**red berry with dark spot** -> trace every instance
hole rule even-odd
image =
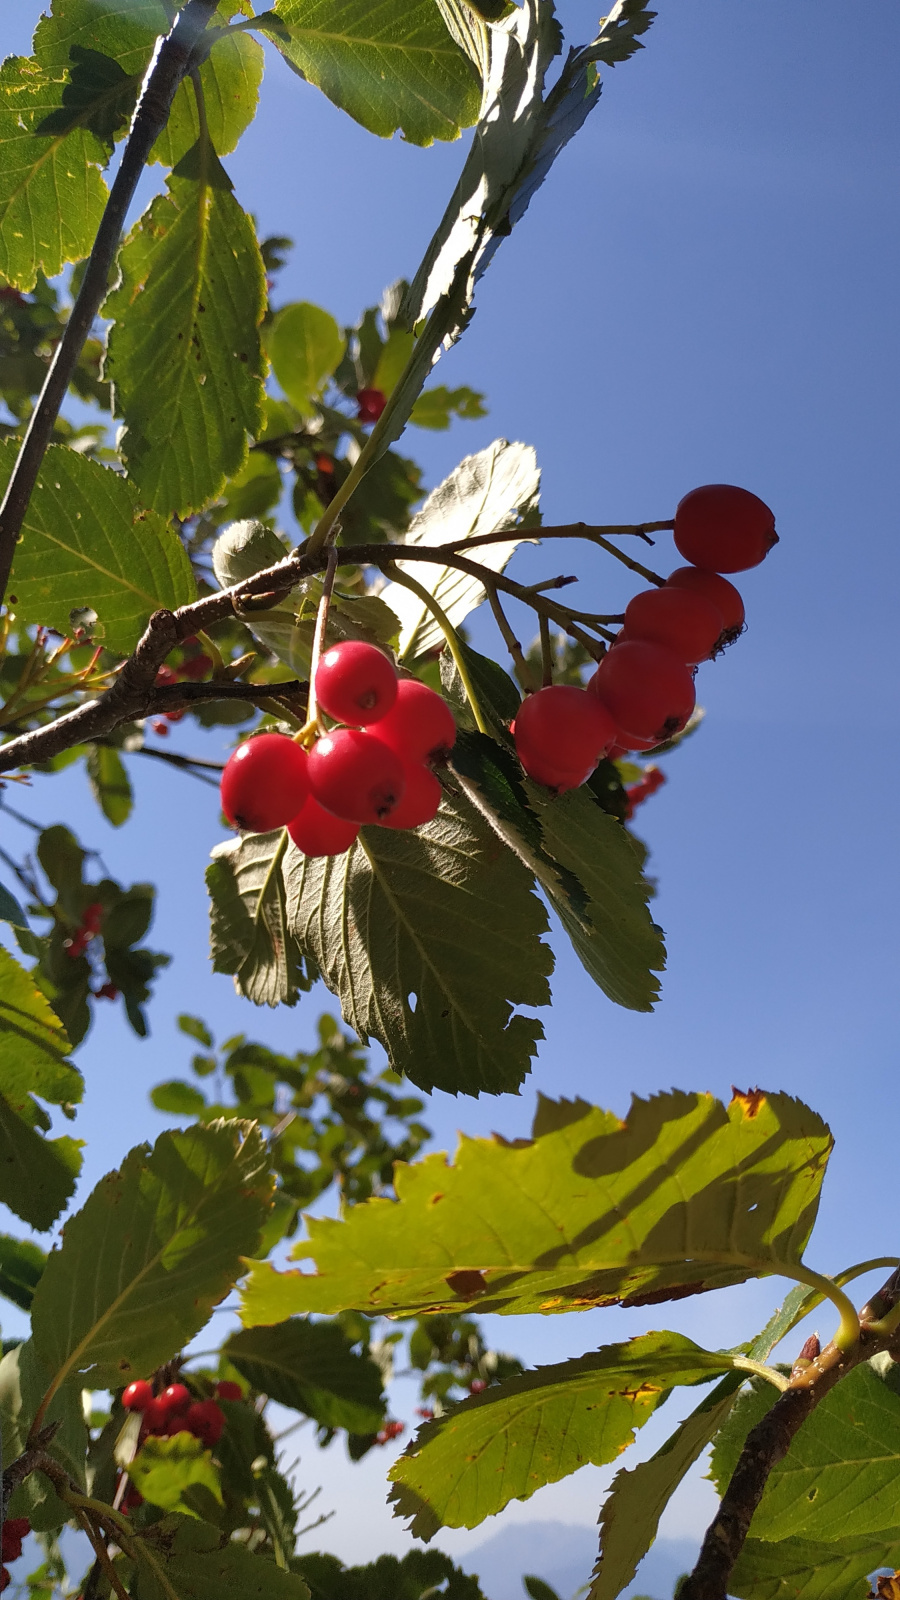
[[[389,747],[365,731],[344,728],[335,731],[319,739],[310,753],[308,763],[310,789],[315,799],[335,815],[360,824],[383,822],[402,798],[405,786],[403,763]]]
[[[518,711],[512,729],[520,761],[528,774],[545,783],[547,772],[583,782],[618,735],[616,724],[601,702],[581,688],[567,685],[550,685],[526,697]],[[573,780],[548,785],[559,788],[578,786]]]
[[[457,730],[454,717],[445,700],[426,685],[414,679],[399,679],[397,686],[397,697],[393,707],[372,730],[372,736],[387,745],[405,760],[424,764],[444,760],[456,741]]]
[[[774,513],[763,501],[749,491],[732,485],[712,484],[693,489],[679,503],[675,514],[674,541],[679,553],[693,565],[717,573],[731,573],[749,569],[759,564],[777,541]]]
[[[385,408],[387,401],[386,397],[382,391],[372,388],[365,388],[357,392],[356,398],[358,407],[357,420],[364,423],[372,423],[377,422]]]
[[[399,830],[414,829],[431,821],[437,813],[442,796],[441,786],[434,774],[425,766],[417,763],[403,762],[405,790],[402,798],[389,816],[382,821],[382,826]]]
[[[316,699],[323,710],[336,721],[354,726],[365,726],[381,720],[395,703],[397,696],[397,676],[393,664],[381,650],[362,641],[347,640],[326,649],[319,660],[315,678]]]
[[[626,607],[624,626],[616,645],[628,639],[644,639],[668,647],[689,666],[710,658],[724,630],[724,618],[718,608],[708,599],[687,589],[662,587],[643,591],[632,598]]]
[[[218,1381],[215,1387],[216,1396],[220,1399],[234,1402],[243,1400],[244,1394],[242,1387],[238,1383],[228,1380]]]
[[[619,643],[607,653],[588,685],[588,692],[595,694],[606,707],[620,730],[617,743],[628,747],[633,738],[659,743],[679,732],[687,722],[695,706],[694,682],[689,668],[671,651],[660,645],[641,640]]]
[[[285,735],[278,733],[265,733],[249,739],[232,754],[222,775],[221,796],[223,810],[231,823],[244,831],[266,832],[286,825],[300,811],[309,791],[308,758],[303,748]]]
[[[215,1400],[208,1399],[193,1403],[185,1415],[185,1422],[192,1433],[202,1441],[207,1448],[212,1448],[219,1441],[225,1426],[225,1415]]]
[[[739,635],[744,626],[745,612],[743,601],[738,589],[721,575],[693,566],[676,569],[666,581],[666,587],[692,591],[711,601],[723,615],[724,630],[720,645],[730,643]]]
[[[136,1380],[125,1389],[122,1398],[123,1408],[137,1412],[145,1412],[153,1398],[153,1392],[150,1383],[145,1380]]]
[[[292,841],[301,852],[311,858],[334,856],[345,853],[354,844],[359,832],[359,824],[338,817],[324,808],[310,795],[299,813],[288,825],[288,833]]]

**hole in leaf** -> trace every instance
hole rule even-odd
[[[407,1003],[411,1011],[415,1013],[417,1006],[417,1002],[418,998],[416,992],[410,992],[407,996]]]

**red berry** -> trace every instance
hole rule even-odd
[[[633,737],[658,743],[672,736],[685,726],[695,706],[694,682],[690,670],[673,652],[657,644],[641,640],[628,640],[618,644],[606,654],[588,687],[605,705],[621,731],[617,742],[627,746]]]
[[[742,598],[736,587],[719,574],[691,566],[676,569],[666,581],[666,587],[690,590],[711,601],[721,612],[724,624],[722,643],[729,643],[738,636],[744,626],[745,612]]]
[[[328,476],[334,474],[334,463],[332,458],[328,454],[321,453],[316,455],[314,463],[317,471],[321,474]]]
[[[385,744],[363,731],[343,728],[335,731],[319,739],[310,753],[308,763],[310,788],[315,799],[334,815],[362,824],[383,821],[402,797],[404,790],[403,764],[398,756]]]
[[[281,733],[265,733],[246,740],[230,757],[221,778],[221,797],[223,809],[230,822],[244,831],[265,832],[286,825],[300,811],[309,791],[308,757],[300,745]]]
[[[244,1397],[243,1389],[238,1383],[227,1380],[218,1381],[215,1387],[216,1396],[227,1401],[241,1401]]]
[[[4,1534],[8,1531],[14,1538],[23,1539],[31,1532],[31,1526],[29,1518],[25,1517],[10,1518],[3,1524]]]
[[[616,644],[630,638],[649,640],[672,650],[685,664],[694,665],[709,658],[716,646],[724,629],[724,618],[718,608],[708,599],[687,589],[666,587],[643,591],[635,596],[626,607],[624,627]]]
[[[0,1593],[8,1586],[11,1581],[11,1575],[6,1567],[4,1565],[0,1570]]]
[[[82,914],[81,927],[92,933],[98,932],[104,915],[104,906],[98,902],[93,902],[86,907]]]
[[[121,1502],[120,1509],[126,1514],[132,1510],[138,1508],[144,1503],[143,1497],[137,1488],[133,1483],[129,1483],[125,1491]]]
[[[382,826],[399,830],[417,828],[432,820],[437,813],[442,796],[441,786],[434,774],[425,766],[417,763],[403,762],[405,787],[403,796],[389,816],[382,821]]]
[[[475,1394],[483,1392],[486,1387],[486,1381],[480,1378],[474,1378],[469,1386],[469,1392]]]
[[[193,1435],[194,1431],[189,1422],[187,1417],[187,1413],[180,1413],[168,1421],[164,1431],[167,1437],[172,1437],[182,1433],[188,1433]]]
[[[356,840],[359,830],[358,824],[336,816],[319,804],[313,796],[309,796],[299,813],[288,825],[289,836],[298,849],[307,856],[312,858],[338,855],[346,852]]]
[[[762,500],[747,490],[732,485],[712,484],[693,489],[680,502],[676,510],[674,532],[675,544],[681,555],[695,566],[718,573],[742,571],[757,566],[777,541],[774,513]]]
[[[153,1398],[153,1392],[150,1383],[145,1380],[136,1380],[125,1389],[122,1398],[123,1408],[137,1412],[145,1412]]]
[[[571,775],[582,773],[581,782],[595,768],[600,758],[616,738],[617,726],[602,703],[578,686],[550,685],[526,697],[519,709],[513,727],[517,752],[524,768],[532,776],[538,776],[538,769]]]
[[[358,406],[357,419],[364,423],[373,423],[377,421],[384,410],[387,403],[386,397],[382,391],[372,388],[366,388],[359,391],[356,396]]]
[[[209,1399],[193,1403],[186,1413],[185,1421],[191,1432],[209,1448],[213,1447],[219,1440],[225,1427],[225,1415],[214,1399]]]
[[[94,997],[107,999],[113,1001],[118,998],[119,992],[118,988],[110,982],[106,982],[96,991],[94,991]]]
[[[315,689],[317,701],[327,714],[337,721],[354,726],[364,726],[378,721],[390,710],[397,698],[397,677],[393,664],[383,652],[374,646],[361,641],[348,640],[328,648],[321,656],[315,676]]]
[[[161,1397],[156,1397],[150,1401],[143,1413],[142,1418],[141,1436],[163,1434],[166,1430],[170,1415],[168,1409],[163,1403]]]
[[[414,679],[399,679],[397,686],[397,697],[393,707],[372,730],[373,736],[393,750],[405,760],[421,763],[443,760],[455,743],[457,731],[452,712],[444,699],[426,685]]]
[[[570,770],[558,769],[541,760],[539,756],[531,753],[526,763],[520,753],[520,760],[528,776],[559,794],[580,787],[587,781],[596,766],[596,762],[585,768],[578,770]]]
[[[178,1413],[186,1411],[191,1402],[191,1394],[184,1384],[176,1383],[167,1387],[158,1399],[170,1418]]]
[[[620,730],[617,741],[607,753],[609,759],[614,761],[634,752],[642,752],[651,750],[661,741],[649,739],[640,739],[635,736],[625,734]]]
[[[177,670],[178,677],[193,680],[198,680],[204,677],[206,673],[212,666],[211,658],[202,653],[190,657],[184,660]]]
[[[163,664],[158,668],[155,680],[156,686],[171,686],[177,683],[178,679],[178,675],[175,670],[167,665]]]

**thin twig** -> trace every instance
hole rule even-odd
[[[487,595],[495,620],[512,659],[522,689],[527,693],[533,692],[535,686],[531,670],[522,650],[521,643],[516,637],[502,607],[495,582],[489,582],[486,586]]]
[[[549,619],[541,614],[539,621],[542,667],[542,687],[550,687],[553,682],[553,658]]]
[[[102,1535],[95,1528],[89,1516],[82,1508],[78,1508],[76,1514],[102,1568],[111,1586],[120,1600],[129,1600],[128,1594],[115,1570]]]
[[[143,85],[119,167],[93,245],[80,288],[27,429],[0,508],[0,601],[6,592],[16,546],[32,492],[58,416],[83,347],[106,294],[125,219],[151,148],[166,124],[174,95],[190,65],[193,52],[216,9],[217,0],[188,0],[171,31],[159,44]]]
[[[413,592],[433,615],[443,634],[464,688],[478,729],[484,733],[488,733],[488,726],[466,662],[461,640],[443,608],[432,593],[415,579],[398,568],[392,568],[389,562],[386,566],[387,575]]]
[[[333,544],[328,546],[326,571],[319,603],[311,655],[309,689],[307,705],[307,724],[317,723],[318,711],[315,688],[315,681],[319,663],[324,646],[328,620],[338,562],[337,551]]]

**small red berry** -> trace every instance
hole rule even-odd
[[[657,644],[641,640],[628,640],[618,644],[607,653],[588,685],[588,690],[600,697],[621,731],[616,743],[628,746],[633,738],[660,743],[685,727],[695,705],[694,681],[689,668],[671,651]]]
[[[397,695],[394,707],[372,728],[372,736],[387,745],[405,760],[421,763],[437,762],[444,759],[455,743],[457,732],[454,717],[445,700],[426,685],[415,679],[399,679],[397,686]]]
[[[209,1399],[191,1404],[184,1419],[190,1431],[210,1449],[219,1441],[225,1426],[225,1415],[215,1400]]]
[[[653,765],[645,769],[643,778],[636,783],[626,787],[626,809],[625,820],[630,820],[636,808],[642,804],[666,782],[666,777],[660,769]]]
[[[311,794],[299,813],[288,825],[288,833],[292,841],[301,852],[311,858],[333,856],[345,853],[354,844],[359,832],[359,824],[338,817],[321,806]]]
[[[285,735],[278,733],[263,733],[247,740],[230,757],[221,778],[221,797],[223,809],[230,822],[244,831],[264,832],[287,825],[300,810],[309,791],[308,758],[301,746]]]
[[[330,476],[334,474],[334,463],[332,458],[328,454],[320,453],[315,456],[315,466],[318,473],[326,476]]]
[[[233,1402],[243,1400],[244,1394],[242,1387],[238,1383],[228,1380],[218,1381],[215,1387],[216,1396],[220,1399]]]
[[[530,753],[527,762],[520,753],[519,758],[527,775],[535,781],[558,793],[563,793],[582,786],[592,774],[597,762],[578,770],[569,770],[559,769],[544,761],[535,753]]]
[[[159,1398],[161,1404],[165,1409],[167,1415],[171,1417],[178,1413],[186,1411],[191,1402],[192,1398],[189,1391],[185,1385],[176,1383],[169,1386],[164,1390]]]
[[[143,1412],[142,1419],[141,1436],[152,1435],[159,1435],[165,1433],[170,1416],[169,1410],[162,1401],[161,1397],[154,1397]]]
[[[91,902],[82,913],[81,927],[95,934],[100,928],[104,914],[104,908],[101,902]]]
[[[174,669],[163,663],[158,669],[155,680],[156,686],[171,686],[177,683],[178,679],[178,675]]]
[[[6,1567],[0,1567],[0,1593],[8,1586],[11,1581],[11,1575]]]
[[[151,722],[152,731],[159,736],[167,737],[169,733],[169,726],[167,722],[164,718],[156,718]]]
[[[110,982],[106,982],[96,991],[94,991],[94,997],[107,999],[113,1001],[118,998],[119,992],[118,988]]]
[[[724,630],[724,619],[720,610],[708,599],[687,589],[663,587],[641,591],[626,606],[624,626],[617,643],[630,639],[644,639],[670,648],[685,664],[693,665],[710,658]]]
[[[425,766],[417,763],[403,762],[405,786],[404,795],[387,818],[380,825],[397,830],[413,829],[432,821],[439,808],[442,796],[441,786],[434,774]]]
[[[31,1532],[31,1526],[29,1518],[25,1517],[10,1518],[4,1522],[4,1534],[7,1529],[14,1538],[23,1539]]]
[[[712,484],[693,489],[679,503],[675,514],[674,541],[679,553],[695,566],[718,573],[730,573],[749,569],[759,564],[777,541],[774,513],[763,501],[749,491],[732,485]]]
[[[384,410],[387,403],[386,397],[382,391],[372,388],[366,388],[358,391],[356,398],[358,407],[357,420],[364,423],[373,423],[377,421]]]
[[[185,713],[184,709],[177,709],[163,713],[166,719],[169,723],[177,723],[183,720]]]
[[[336,721],[354,726],[365,726],[378,721],[390,710],[397,697],[397,676],[393,664],[381,650],[362,641],[347,640],[325,649],[318,663],[315,679],[316,699],[324,711]]]
[[[476,1394],[482,1392],[487,1386],[486,1381],[480,1378],[474,1378],[469,1386],[469,1393]]]
[[[168,1421],[164,1431],[167,1437],[171,1437],[183,1433],[188,1433],[193,1435],[194,1431],[187,1418],[187,1413],[179,1413]]]
[[[135,1485],[130,1482],[125,1491],[121,1502],[120,1509],[126,1514],[144,1504],[143,1497]]]
[[[693,566],[676,569],[666,581],[666,587],[690,590],[711,601],[719,610],[723,616],[724,630],[720,644],[731,643],[740,633],[744,626],[745,612],[743,601],[738,589],[725,578],[715,573]]]
[[[319,803],[335,815],[360,824],[384,821],[402,797],[405,785],[402,761],[388,746],[364,731],[343,728],[326,735],[317,741],[308,758],[310,790]]]
[[[190,657],[184,660],[177,670],[177,677],[192,680],[198,680],[204,677],[206,673],[212,666],[211,658],[202,653]]]
[[[567,685],[549,685],[526,697],[519,709],[513,727],[517,752],[524,768],[532,776],[537,776],[539,770],[572,776],[582,772],[586,778],[617,736],[616,724],[601,702],[581,688]]]
[[[145,1380],[136,1380],[123,1391],[122,1404],[125,1409],[137,1412],[145,1412],[153,1398],[153,1391],[149,1382]]]

